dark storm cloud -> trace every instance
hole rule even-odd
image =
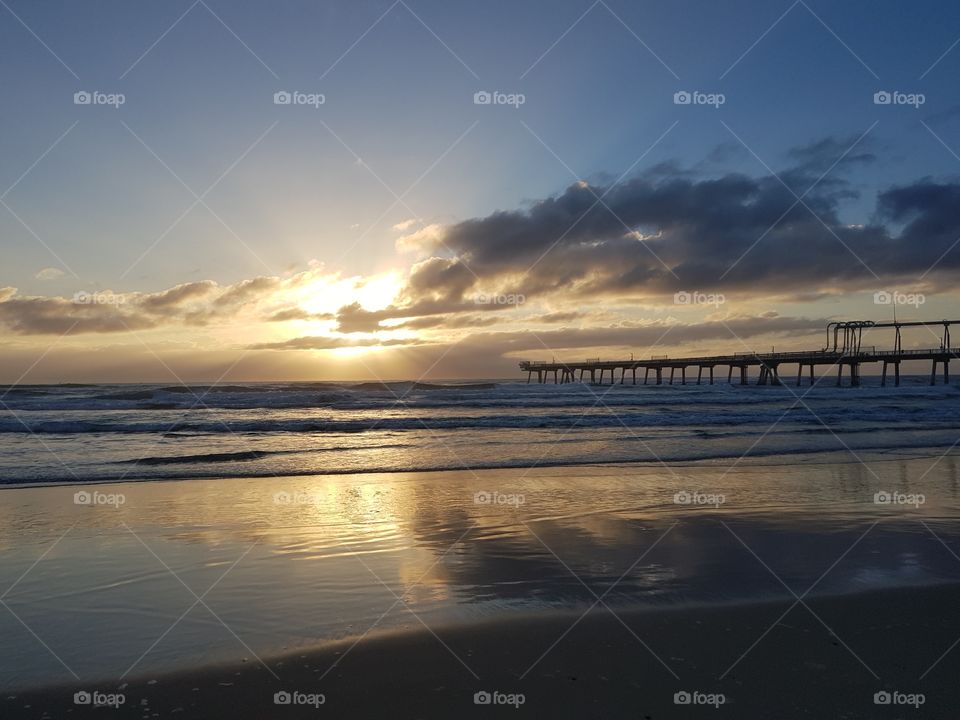
[[[859,140],[858,136],[850,136],[843,138],[827,137],[806,145],[791,148],[786,156],[797,165],[788,171],[796,175],[816,173],[818,176],[832,168],[842,170],[849,166],[870,164],[876,160],[876,154],[870,150],[865,140]]]
[[[812,298],[834,289],[875,289],[880,281],[915,281],[936,263],[936,272],[926,280],[947,282],[960,265],[960,251],[948,252],[960,233],[960,184],[925,180],[887,190],[879,194],[872,223],[853,225],[841,220],[842,203],[857,193],[843,178],[843,170],[873,162],[874,154],[862,143],[850,150],[856,138],[829,138],[789,151],[792,165],[777,176],[754,177],[742,174],[695,178],[666,164],[616,186],[573,184],[558,196],[542,199],[526,209],[496,212],[448,226],[438,238],[425,237],[426,250],[450,257],[435,257],[413,268],[406,292],[411,301],[427,296],[453,302],[480,287],[511,282],[530,299],[559,293],[571,298],[626,294],[651,297],[692,289],[738,292],[755,296],[791,294]]]

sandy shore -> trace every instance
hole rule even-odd
[[[889,590],[807,601],[818,618],[801,604],[776,623],[793,601],[749,605],[618,612],[622,622],[599,606],[568,631],[578,615],[562,614],[511,619],[468,626],[371,635],[357,643],[343,642],[267,660],[278,680],[254,660],[237,666],[196,668],[164,676],[135,679],[119,690],[116,682],[104,681],[4,695],[0,708],[2,718],[116,717],[121,718],[260,718],[339,717],[368,718],[534,717],[543,718],[869,718],[894,717],[955,718],[960,704],[960,646],[928,670],[960,636],[960,586]],[[114,710],[74,704],[75,691],[123,692],[125,702]],[[923,700],[922,705],[877,706],[873,695],[880,691],[899,692],[899,702]],[[684,690],[713,705],[677,706],[674,695]],[[475,705],[474,694],[486,691],[513,705]],[[277,705],[274,696],[284,690],[305,704]]]

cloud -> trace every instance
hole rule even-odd
[[[263,316],[262,308],[274,302],[278,292],[294,289],[318,277],[322,270],[314,269],[287,278],[258,277],[223,286],[212,280],[204,280],[182,284],[152,293],[137,292],[117,293],[110,291],[80,291],[71,297],[19,295],[16,288],[0,288],[0,327],[19,335],[109,333],[149,329],[167,326],[201,326],[216,322],[227,322],[246,314],[259,318]]]
[[[4,288],[0,293],[0,323],[10,332],[23,335],[49,334],[114,333],[147,329],[157,326],[157,320],[144,313],[133,313],[125,311],[117,301],[121,296],[108,293],[82,296],[86,298],[101,298],[102,300],[84,302],[58,297],[29,297],[17,296],[14,288]]]
[[[458,315],[453,314],[449,315],[424,316],[415,318],[390,327],[393,329],[405,329],[418,330],[438,328],[453,329],[488,327],[502,322],[502,318],[496,317],[484,317],[476,315]]]
[[[336,316],[331,313],[312,313],[299,307],[293,307],[274,312],[264,319],[269,322],[279,322],[299,320],[333,320]]]
[[[50,267],[42,269],[35,274],[34,278],[41,280],[57,280],[65,275],[64,271],[58,268]]]
[[[408,253],[418,253],[428,248],[433,248],[442,244],[444,235],[446,231],[444,226],[440,224],[430,224],[412,233],[399,237],[395,242],[395,247],[399,252]]]
[[[547,313],[532,319],[536,322],[545,323],[561,323],[568,322],[585,317],[585,313],[577,311],[558,311]]]
[[[211,294],[219,287],[216,282],[210,280],[181,284],[164,291],[150,294],[141,294],[134,297],[138,307],[146,312],[157,314],[164,314],[184,306],[194,300],[202,298]]]
[[[760,297],[795,293],[813,297],[825,292],[875,288],[879,280],[917,281],[933,265],[937,270],[926,279],[949,287],[960,266],[960,249],[949,252],[960,233],[960,184],[926,179],[879,193],[872,222],[852,225],[840,219],[844,201],[857,195],[842,178],[822,181],[801,201],[777,178],[732,174],[698,179],[682,175],[639,176],[616,186],[571,185],[559,195],[540,200],[525,210],[501,211],[456,223],[417,238],[423,249],[436,255],[413,266],[405,294],[411,304],[424,297],[457,302],[481,284],[510,284],[529,299],[564,296],[588,301],[629,294],[644,298],[662,298],[681,290],[723,291]],[[849,147],[847,140],[828,139],[792,151],[795,164],[780,175],[801,193],[815,184],[825,169]],[[850,152],[836,167],[872,162],[871,152]]]
[[[741,316],[696,323],[678,323],[671,319],[648,323],[626,323],[614,326],[577,329],[561,328],[547,331],[513,330],[469,333],[457,341],[421,341],[417,344],[403,343],[403,347],[387,348],[365,359],[357,371],[370,371],[382,377],[397,377],[397,367],[408,367],[406,377],[418,377],[428,368],[427,378],[522,378],[517,364],[521,358],[542,359],[552,357],[575,360],[600,355],[607,357],[627,357],[632,353],[638,358],[668,353],[675,357],[699,354],[706,350],[722,352],[740,352],[749,349],[768,349],[771,343],[809,348],[822,347],[822,331],[830,317],[811,318],[795,317],[767,318]],[[314,349],[327,343],[309,338],[298,338],[275,346],[273,350]],[[297,352],[277,352],[282,357],[299,357]]]
[[[132,292],[114,296],[123,302],[74,303],[70,298],[22,296],[13,288],[0,289],[0,326],[15,334],[115,333],[130,329],[305,320],[336,321],[335,331],[329,338],[288,341],[335,347],[382,344],[377,340],[335,337],[391,330],[470,330],[524,323],[582,326],[556,328],[580,348],[599,341],[589,335],[601,323],[620,334],[638,326],[622,322],[656,307],[670,307],[677,291],[714,293],[769,305],[784,299],[813,302],[844,292],[891,287],[953,291],[960,265],[960,183],[928,177],[879,191],[868,220],[851,224],[842,217],[846,201],[857,194],[842,173],[874,161],[867,145],[848,150],[856,138],[828,138],[792,149],[786,156],[791,164],[776,176],[733,173],[706,176],[704,163],[685,169],[674,163],[661,163],[618,185],[576,182],[560,193],[515,210],[502,210],[448,225],[432,224],[398,238],[398,246],[424,253],[411,264],[400,289],[388,306],[370,310],[349,290],[336,313],[326,312],[345,280],[318,267],[283,277],[258,276],[223,286],[211,279],[185,283],[155,292]],[[527,304],[511,318],[504,314],[511,306],[474,302],[478,295],[523,294]],[[737,152],[735,145],[718,149],[717,159]],[[413,228],[412,219],[397,224],[398,233]],[[813,188],[799,201],[785,184],[801,193]]]
[[[416,345],[423,342],[415,339],[382,339],[374,338],[354,339],[332,336],[303,336],[284,341],[254,344],[248,348],[252,350],[327,350],[343,348],[366,347],[388,347],[395,346]]]
[[[411,218],[393,225],[392,228],[395,231],[400,232],[404,232],[408,230],[415,225],[421,221],[417,218]]]

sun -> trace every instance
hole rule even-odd
[[[366,278],[358,277],[342,278],[335,276],[318,277],[298,289],[295,300],[302,309],[311,314],[334,314],[343,306],[358,303],[365,310],[374,311],[383,309],[395,301],[402,287],[402,278],[398,272],[391,271]]]

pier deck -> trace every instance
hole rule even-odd
[[[687,369],[697,369],[696,384],[703,382],[706,370],[708,384],[715,383],[715,368],[727,367],[727,383],[737,381],[742,385],[748,384],[750,368],[759,368],[756,385],[781,384],[780,365],[795,365],[797,370],[796,383],[800,387],[806,369],[810,384],[815,383],[815,367],[822,366],[837,367],[837,385],[843,385],[844,367],[851,386],[860,385],[860,365],[882,362],[881,385],[886,385],[888,372],[892,369],[895,386],[900,384],[900,364],[905,361],[931,361],[931,384],[935,384],[940,367],[945,385],[949,380],[949,361],[960,358],[960,348],[950,347],[950,326],[960,321],[929,321],[878,323],[867,321],[850,321],[830,324],[827,329],[828,347],[820,350],[760,353],[752,352],[677,358],[654,356],[648,359],[561,361],[541,361],[525,360],[520,362],[521,371],[527,372],[528,384],[536,374],[538,384],[547,383],[551,375],[555,384],[583,381],[587,374],[591,383],[602,384],[608,371],[610,384],[616,383],[616,373],[620,371],[619,384],[624,384],[629,374],[632,384],[637,384],[637,372],[643,370],[642,384],[654,383],[665,384],[665,371],[669,370],[668,384],[687,383]],[[901,327],[935,326],[944,328],[940,347],[923,349],[902,349]],[[894,328],[896,332],[894,349],[880,350],[862,345],[862,331],[874,328]]]

